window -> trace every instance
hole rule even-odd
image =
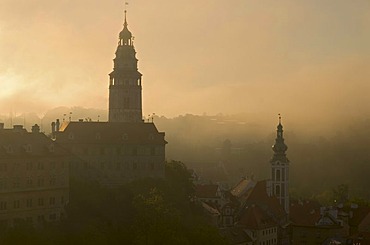
[[[2,190],[6,189],[6,180],[4,179],[0,179],[0,190]]]
[[[44,186],[44,179],[41,177],[39,177],[38,180],[38,187],[40,187]]]
[[[275,188],[275,193],[276,195],[280,195],[280,185],[277,185]]]
[[[135,156],[137,155],[138,151],[136,147],[134,147],[132,151],[132,155]]]
[[[133,169],[136,170],[138,166],[136,162],[134,162],[133,165]]]
[[[57,177],[53,176],[49,179],[51,180],[49,181],[51,186],[55,186],[56,184],[56,178]]]
[[[155,169],[155,164],[154,163],[150,163],[150,169],[153,170]]]
[[[49,202],[50,205],[54,205],[55,203],[55,197],[50,197]]]
[[[3,201],[1,201],[0,204],[0,210],[6,210],[7,208],[7,202]]]
[[[31,224],[33,223],[33,221],[32,217],[27,217],[26,219],[26,223]]]
[[[39,223],[43,223],[45,220],[44,215],[39,215],[37,219]]]
[[[122,136],[122,139],[126,141],[127,139],[128,141],[128,136],[125,132]]]
[[[279,181],[280,181],[280,170],[278,170],[280,169],[276,170],[276,180]]]
[[[61,204],[64,204],[65,203],[64,198],[64,196],[62,196],[61,199]]]
[[[27,180],[27,186],[30,187],[32,186],[33,182],[32,177],[28,177]]]
[[[68,138],[68,139],[73,140],[74,138],[74,134],[73,133],[69,133]]]
[[[151,150],[151,154],[152,156],[156,155],[156,152],[155,147],[152,147]]]
[[[17,200],[15,201],[14,202],[14,209],[16,209],[20,208],[20,202],[21,201]]]
[[[0,166],[0,171],[7,171],[7,163],[2,163]]]
[[[38,205],[40,206],[44,206],[44,199],[43,198],[39,198],[38,201]]]
[[[15,188],[19,188],[20,186],[20,182],[19,177],[15,177],[14,179],[13,186]]]
[[[56,163],[54,162],[50,162],[50,169],[55,169],[56,167]]]
[[[38,162],[37,169],[39,170],[43,170],[44,168],[44,164],[42,162]]]
[[[32,199],[27,199],[26,202],[26,207],[30,208],[31,206],[32,208]]]
[[[49,218],[51,221],[55,221],[56,219],[56,214],[51,214],[50,213]]]
[[[26,169],[28,170],[32,170],[33,166],[33,163],[31,162],[27,162],[26,165]]]

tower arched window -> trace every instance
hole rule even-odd
[[[280,181],[281,177],[280,179],[280,170],[278,170],[280,169],[276,170],[276,181]]]
[[[275,188],[275,193],[276,195],[280,195],[281,190],[280,189],[280,185],[277,185]]]

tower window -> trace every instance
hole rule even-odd
[[[277,185],[275,188],[275,193],[276,195],[280,195],[280,191],[281,193],[280,189],[280,185]]]
[[[280,170],[276,170],[276,181],[280,181]]]

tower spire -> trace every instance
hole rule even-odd
[[[124,17],[124,25],[126,28],[128,24],[127,23],[127,10],[128,2],[125,2]]]
[[[116,56],[114,60],[114,65],[113,70],[110,74],[109,97],[109,122],[142,122],[142,81],[141,79],[142,75],[138,70],[138,61],[136,57],[136,52],[133,43],[133,38],[132,34],[127,27],[128,26],[127,19],[127,8],[128,3],[126,1],[124,11],[124,19],[123,30],[120,32],[118,46],[116,52]]]
[[[270,161],[271,165],[272,175],[272,179],[273,193],[278,199],[280,203],[284,208],[287,214],[289,214],[289,161],[286,155],[286,152],[288,148],[284,141],[283,132],[283,127],[281,121],[281,114],[278,114],[279,118],[279,123],[277,127],[277,135],[275,141],[275,143],[272,148],[274,152],[273,156]]]

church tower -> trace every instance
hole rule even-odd
[[[277,135],[275,143],[272,147],[274,154],[270,161],[272,170],[272,183],[273,193],[278,199],[280,203],[284,208],[289,215],[289,161],[286,155],[286,152],[288,148],[284,142],[283,133],[283,127],[281,123],[281,118],[279,114],[279,123],[277,127]]]
[[[130,122],[134,123],[143,122],[142,115],[142,74],[138,71],[136,53],[133,43],[133,38],[132,34],[128,29],[128,25],[126,16],[127,12],[125,9],[125,16],[123,28],[119,35],[119,40],[114,61],[114,70],[109,74],[110,78],[109,93],[109,122]]]

